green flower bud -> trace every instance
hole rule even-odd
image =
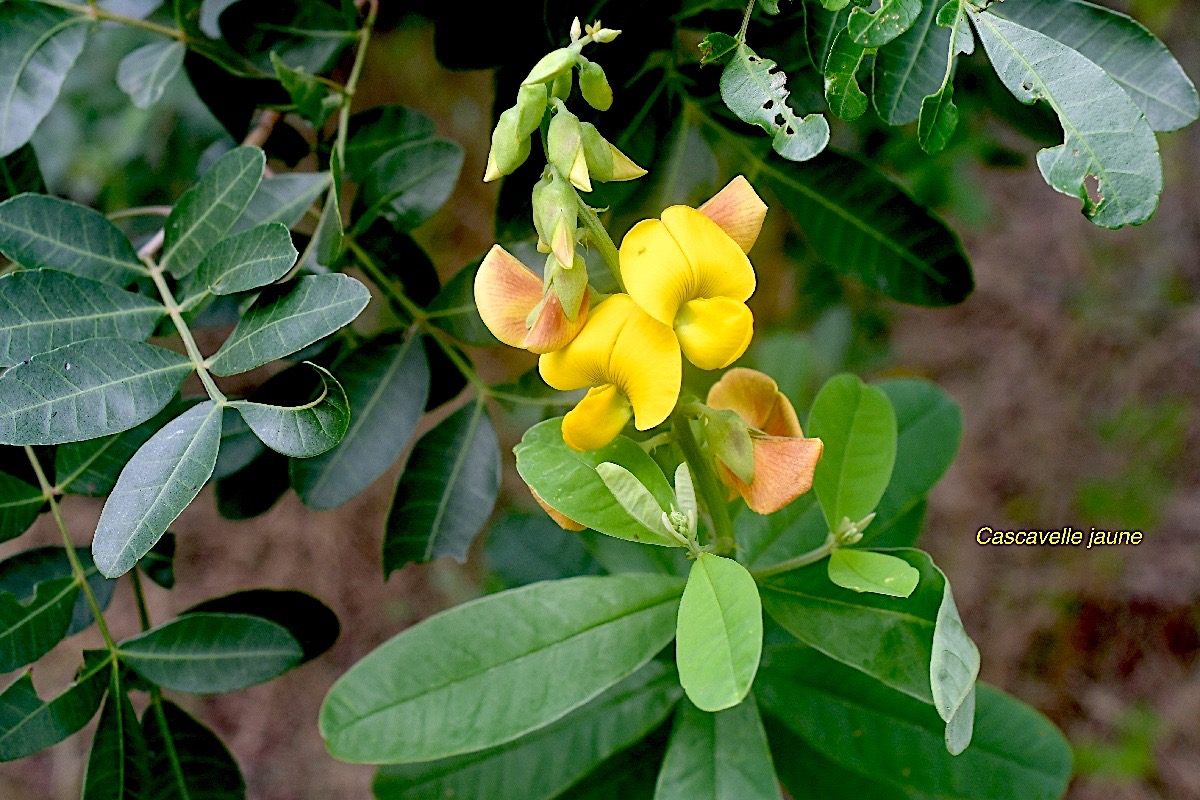
[[[707,440],[713,454],[740,479],[748,485],[752,482],[754,470],[753,446],[747,425],[735,411],[708,409],[703,413],[707,423],[705,431]]]
[[[529,137],[519,135],[519,110],[514,107],[502,113],[493,132],[492,139],[484,181],[489,182],[512,173],[528,158],[531,148]]]
[[[645,175],[646,171],[631,160],[603,137],[595,127],[589,123],[581,123],[581,138],[590,178],[603,182],[632,180]]]
[[[522,85],[519,90],[515,107],[518,113],[517,132],[519,136],[527,138],[538,130],[546,110],[548,99],[548,90],[545,84]]]
[[[594,41],[600,43],[608,43],[613,41],[622,31],[606,28],[599,28],[591,34]]]
[[[600,111],[606,111],[611,107],[613,100],[613,93],[603,69],[600,65],[580,56],[580,66],[579,81],[581,92],[586,102],[594,108]]]
[[[548,255],[545,270],[545,279],[553,292],[558,296],[565,315],[572,322],[576,322],[588,285],[588,275],[583,258],[577,253],[572,252],[572,261],[569,267],[557,258],[553,252]]]
[[[564,74],[569,74],[576,62],[577,54],[568,48],[560,48],[546,55],[535,65],[522,83],[525,85],[545,83],[555,80]]]
[[[570,180],[573,185],[582,191],[591,191],[591,184],[582,141],[582,127],[578,118],[566,109],[562,102],[557,101],[557,111],[550,123],[547,135],[548,162]]]
[[[569,98],[573,84],[573,71],[568,71],[555,78],[550,87],[550,92],[552,96],[561,100],[565,100]]]
[[[560,175],[556,173],[551,177],[540,180],[534,187],[532,196],[534,225],[539,237],[538,248],[541,252],[554,252],[561,263],[573,263],[578,224],[578,207],[575,195],[569,183]]]

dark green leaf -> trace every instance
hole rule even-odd
[[[141,721],[150,761],[150,789],[145,800],[246,800],[245,784],[237,764],[221,740],[210,730],[171,702],[165,701],[146,710]]]
[[[121,661],[142,676],[167,689],[192,693],[223,693],[262,683],[286,672],[299,662],[303,651],[285,627],[262,618],[243,614],[202,613],[194,611],[118,644]]]
[[[265,157],[260,148],[244,146],[234,149],[217,160],[196,185],[182,195],[165,222],[165,235],[161,265],[177,278],[185,276],[197,267],[208,251],[223,239],[247,207],[262,179]]]
[[[37,518],[45,502],[41,489],[0,471],[0,542],[7,541],[16,537],[25,532]]]
[[[218,511],[223,518],[233,520],[251,519],[265,513],[272,508],[289,489],[288,470],[288,459],[274,451],[264,448],[262,453],[241,470],[216,482],[215,491]]]
[[[866,53],[863,46],[855,42],[848,30],[842,30],[834,37],[825,66],[825,96],[831,112],[843,119],[851,120],[862,116],[868,108],[868,98],[859,85],[857,75]]]
[[[432,141],[435,137],[435,127],[433,121],[423,113],[398,105],[382,105],[352,115],[345,155],[345,170],[359,183],[363,182],[371,172],[372,165],[387,152],[401,145]]]
[[[120,338],[140,341],[150,335],[166,310],[159,302],[97,281],[54,270],[23,270],[0,279],[0,367],[13,366],[36,355],[76,342],[93,338]]]
[[[284,276],[295,263],[298,253],[293,245],[289,231],[283,223],[276,222],[263,224],[233,235],[220,242],[206,255],[188,281],[188,297],[180,303],[185,307],[189,307],[205,294],[225,295],[252,290],[274,282]]]
[[[86,43],[88,16],[26,0],[9,0],[0,5],[0,30],[5,32],[0,39],[0,110],[0,156],[7,156],[26,143],[55,102],[65,79]]]
[[[0,693],[0,761],[11,761],[27,757],[63,740],[80,730],[93,717],[100,706],[111,675],[111,661],[107,658],[95,660],[83,668],[73,684],[52,700],[44,701],[39,698],[28,671]]]
[[[118,66],[117,75],[118,86],[128,95],[135,106],[145,109],[155,104],[162,96],[168,84],[182,67],[187,48],[183,42],[175,40],[165,40],[151,43],[138,48],[124,57]]]
[[[357,13],[353,4],[320,0],[277,0],[268,4],[246,0],[233,4],[219,16],[221,35],[236,50],[250,59],[261,68],[270,70],[269,54],[276,54],[291,67],[303,67],[313,73],[326,72],[340,51],[354,41]]]
[[[306,275],[275,292],[264,292],[244,316],[228,339],[210,360],[211,371],[218,375],[231,375],[247,371],[279,358],[286,357],[335,332],[355,319],[370,299],[370,293],[362,283],[345,274]]]
[[[600,567],[575,532],[564,530],[542,512],[532,513],[508,511],[489,527],[487,542],[487,562],[492,570],[509,588],[547,580],[556,580],[581,575],[594,575],[600,573]]]
[[[479,347],[491,347],[500,343],[481,320],[475,301],[474,283],[479,264],[475,263],[458,271],[428,305],[427,310],[433,324],[449,333],[462,343]]]
[[[741,44],[723,71],[720,82],[721,96],[726,105],[743,121],[760,127],[772,137],[772,147],[779,154],[790,161],[803,161],[813,158],[825,148],[829,140],[829,125],[823,116],[814,114],[803,117],[796,115],[786,102],[790,91],[785,88],[786,76],[781,72],[772,72],[778,68],[774,61],[760,57],[745,44]]]
[[[688,702],[680,704],[655,793],[655,800],[782,800],[763,725],[754,698],[750,697],[736,707],[713,714],[701,711]]]
[[[331,689],[321,710],[320,729],[330,753],[341,760],[372,763],[408,763],[448,757],[503,744],[558,720],[646,664],[673,636],[681,582],[678,578],[634,575],[578,578],[535,584],[479,599],[441,613],[399,634],[352,667]],[[445,641],[457,642],[453,649],[444,648]]]
[[[339,444],[330,451],[314,458],[291,461],[291,484],[305,504],[316,509],[335,508],[355,497],[388,469],[405,450],[422,415],[428,393],[429,371],[420,338],[415,336],[399,342],[382,340],[364,345],[335,367],[349,400],[351,424]]]
[[[211,401],[205,401],[170,422],[146,442],[128,462],[103,508],[92,545],[93,558],[102,573],[109,577],[116,577],[128,571],[147,553],[200,491],[213,472],[219,448],[222,416],[221,408]]]
[[[675,675],[659,662],[653,662],[570,715],[529,735],[498,747],[434,762],[381,767],[373,786],[377,800],[419,800],[448,797],[475,798],[521,798],[525,800],[552,800],[604,760],[645,736],[665,719],[681,694]]]
[[[383,548],[383,564],[385,576],[411,562],[426,562],[442,556],[450,556],[461,562],[465,560],[469,547],[486,522],[496,502],[501,470],[498,441],[484,403],[476,402],[463,407],[418,440],[397,485],[392,507],[389,513]]]
[[[829,530],[814,492],[809,492],[779,511],[768,515],[759,515],[744,509],[736,516],[735,531],[738,544],[737,554],[740,561],[752,569],[769,567],[818,547],[826,541]]]
[[[663,725],[656,731],[635,745],[607,759],[583,780],[562,795],[556,800],[653,800],[656,778],[662,763],[666,746],[669,726]]]
[[[24,192],[44,194],[46,189],[36,154],[31,145],[26,144],[7,156],[0,157],[0,201],[4,201]]]
[[[36,356],[0,375],[0,444],[53,444],[90,439],[131,429],[154,416],[167,405],[192,367],[190,360],[173,352],[141,342],[116,339],[89,339]]]
[[[320,600],[306,593],[294,590],[250,589],[207,600],[186,610],[182,614],[209,613],[248,615],[268,620],[286,629],[300,646],[303,654],[299,664],[313,660],[331,648],[338,638],[340,626],[337,616]]]
[[[47,268],[61,270],[84,277],[122,285],[146,272],[129,241],[119,229],[100,213],[79,204],[43,195],[21,194],[0,204],[0,252],[26,269]],[[0,12],[15,5],[11,2],[0,6]]]
[[[609,574],[642,573],[686,577],[691,569],[691,562],[687,557],[687,550],[679,547],[647,547],[641,543],[598,534],[591,531],[582,531],[577,534],[598,564]]]
[[[1124,90],[1099,67],[1082,55],[1046,35],[969,6],[968,11],[998,76],[1016,98],[1027,104],[1045,99],[1057,114],[1064,130],[1065,144],[1039,151],[1037,160],[1044,178],[1054,189],[1082,201],[1084,215],[1100,227],[1115,228],[1147,221],[1156,209],[1163,184],[1162,167],[1154,134],[1141,111]],[[1095,179],[1097,200],[1090,196],[1087,179]]]
[[[863,7],[853,8],[848,19],[847,30],[855,42],[864,47],[873,48],[885,45],[908,30],[921,14],[923,0],[882,0],[878,9],[872,12]]]
[[[390,150],[373,163],[363,184],[363,199],[367,208],[361,218],[366,223],[380,214],[402,230],[412,230],[426,220],[447,201],[457,181],[464,161],[463,150],[456,142],[439,139],[402,144]]]
[[[0,593],[0,673],[10,672],[39,659],[65,637],[71,619],[79,588],[72,576],[42,581],[36,585],[34,596],[25,603],[12,594]]]
[[[302,173],[296,172],[264,177],[241,216],[229,231],[230,235],[241,233],[261,224],[279,222],[290,228],[295,226],[304,218],[307,211],[329,187],[331,179],[329,172]]]
[[[901,125],[916,121],[920,115],[922,102],[925,97],[939,92],[947,69],[950,30],[936,24],[936,16],[942,4],[941,0],[927,0],[919,17],[907,31],[878,50],[875,58],[873,96],[874,104],[880,116],[891,125]]]
[[[343,97],[316,79],[312,73],[302,67],[294,68],[287,66],[273,50],[270,56],[276,75],[287,92],[297,113],[320,129],[328,117],[342,105]]]
[[[222,429],[217,462],[212,479],[219,481],[243,470],[264,452],[265,446],[253,432],[235,409],[226,407],[223,413]]]
[[[229,404],[238,409],[246,423],[265,444],[277,452],[296,458],[306,458],[319,455],[333,448],[344,436],[350,424],[350,407],[344,390],[334,377],[322,367],[308,362],[321,375],[322,389],[318,397],[302,406],[283,407],[246,401],[235,401]]]
[[[72,577],[72,568],[63,547],[48,546],[35,548],[20,552],[0,562],[0,591],[27,603],[34,597],[38,586],[44,582]],[[87,547],[80,547],[75,549],[93,593],[102,610],[106,609],[111,601],[116,582],[104,578],[93,564]],[[69,636],[79,632],[91,625],[94,619],[89,604],[84,596],[80,595],[76,600],[70,623],[65,634]]]
[[[84,783],[83,800],[143,800],[150,783],[149,762],[146,744],[140,724],[127,696],[118,684],[111,689],[103,708],[90,751]]]
[[[127,431],[95,439],[59,445],[55,450],[56,485],[69,494],[99,497],[111,493],[124,466],[138,449],[155,433],[187,407],[181,402],[170,402],[165,408],[149,420]]]
[[[172,590],[176,581],[174,566],[176,547],[176,535],[168,531],[160,538],[146,555],[138,562],[138,566],[151,581],[165,589]]]
[[[806,41],[811,61],[816,70],[823,75],[833,43],[839,32],[844,30],[852,7],[848,5],[833,11],[825,9],[818,0],[801,0],[805,16]]]

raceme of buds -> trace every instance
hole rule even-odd
[[[531,151],[530,136],[538,130],[546,109],[548,92],[544,83],[520,87],[516,104],[502,113],[493,132],[484,182],[489,182],[511,173],[524,163]]]

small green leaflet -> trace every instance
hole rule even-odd
[[[862,7],[855,7],[850,13],[846,30],[855,42],[865,48],[879,47],[888,43],[908,30],[920,15],[922,8],[922,0],[882,0],[879,10],[872,12]]]
[[[129,241],[119,229],[99,212],[79,204],[44,195],[21,194],[0,204],[0,252],[26,269],[48,268],[60,270],[84,277],[119,285],[128,284],[135,276],[147,274]],[[0,13],[12,4],[0,5]]]
[[[664,539],[664,544],[683,545],[675,539],[672,531],[664,521],[665,510],[659,506],[658,502],[645,486],[630,472],[618,464],[603,462],[596,466],[596,472],[622,508],[645,527],[658,533]]]
[[[868,108],[868,99],[857,82],[857,72],[867,51],[851,37],[847,29],[838,33],[833,41],[825,66],[825,89],[826,99],[832,112],[843,119],[851,120],[862,116]]]
[[[183,41],[167,40],[144,45],[126,55],[117,66],[117,85],[128,95],[135,106],[145,109],[155,104],[162,96],[168,84],[182,67],[187,48]]]
[[[148,757],[141,726],[125,692],[118,681],[113,680],[94,737],[88,761],[82,800],[140,800],[149,784]]]
[[[772,60],[762,58],[746,45],[741,43],[725,67],[720,80],[721,96],[726,105],[743,121],[760,127],[772,137],[772,147],[780,155],[792,161],[803,161],[813,158],[828,145],[830,132],[828,122],[820,114],[812,114],[803,118],[796,115],[787,103],[789,92],[785,86],[787,77]]]
[[[70,624],[79,588],[73,577],[64,577],[38,582],[33,596],[25,601],[7,592],[0,593],[0,673],[7,673],[33,662],[40,658],[65,637]]]
[[[918,127],[918,140],[925,153],[936,154],[946,147],[957,126],[958,110],[953,101],[953,86],[952,79],[958,53],[969,55],[974,52],[974,37],[967,17],[963,0],[950,0],[938,13],[936,20],[939,28],[949,28],[937,38],[947,38],[945,68],[941,85],[938,90],[924,97],[921,102]]]
[[[264,177],[241,216],[229,231],[229,235],[240,233],[261,224],[279,222],[291,229],[302,220],[308,210],[329,187],[331,179],[330,172],[303,173],[295,172]]]
[[[205,293],[224,295],[247,291],[267,285],[283,277],[295,263],[298,254],[292,243],[289,231],[282,222],[262,224],[224,239],[211,250],[188,279],[189,296],[180,303],[185,308],[192,306]]]
[[[279,58],[276,52],[272,51],[270,57],[276,76],[291,99],[297,113],[309,121],[318,129],[322,126],[329,115],[339,108],[343,100],[343,96],[329,88],[303,67],[291,68]]]
[[[903,560],[887,554],[849,548],[836,548],[831,555],[828,564],[828,574],[831,581],[840,587],[859,592],[867,592],[901,598],[910,596],[918,584],[920,575],[919,571]]]
[[[35,521],[46,501],[39,488],[0,471],[0,542],[7,541],[25,532]]]
[[[247,424],[263,443],[280,453],[296,458],[307,458],[321,454],[335,446],[345,434],[350,422],[350,408],[345,392],[329,371],[318,365],[306,362],[320,373],[322,388],[319,396],[307,404],[296,407],[282,407],[246,401],[234,401],[228,405],[238,409]]]
[[[412,230],[426,220],[447,201],[456,184],[463,165],[464,153],[458,144],[449,140],[433,139],[402,144],[390,150],[371,165],[362,190],[367,209],[359,220],[357,230],[364,230],[374,218],[381,215],[403,230]]]

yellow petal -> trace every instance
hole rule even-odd
[[[791,402],[778,389],[776,382],[769,376],[755,370],[740,367],[729,370],[709,391],[706,402],[711,408],[733,410],[749,425],[773,436],[798,437],[803,436],[800,424]]]
[[[610,144],[613,162],[611,181],[627,181],[639,178],[647,174],[647,170],[639,166],[620,150]]]
[[[568,517],[550,506],[543,499],[532,487],[528,487],[535,502],[561,527],[567,530],[578,531],[586,529],[585,526]]]
[[[586,291],[574,322],[567,316],[557,294],[552,293],[547,296],[540,312],[526,336],[522,346],[529,351],[540,354],[552,352],[564,347],[577,336],[586,323],[589,303]]]
[[[743,251],[748,253],[757,239],[768,208],[744,176],[739,175],[714,196],[697,209],[710,218],[736,242]]]
[[[722,297],[708,299],[699,299],[688,302],[680,309],[675,322],[675,330],[683,352],[691,362],[702,369],[709,370],[724,368],[741,356],[747,348],[753,335],[753,315],[744,303]]]
[[[516,348],[525,348],[528,333],[527,318],[543,297],[542,279],[499,245],[494,245],[483,260],[475,278],[474,292],[477,309],[486,326],[502,342]]]
[[[713,221],[697,210],[686,206],[674,206],[664,210],[661,219],[693,267],[695,285],[692,298],[727,297],[744,303],[755,291],[755,276],[751,264],[739,245]]]
[[[618,436],[631,417],[630,401],[612,383],[589,390],[585,397],[563,418],[562,429],[563,440],[573,449],[581,451],[594,450],[605,446]]]
[[[754,478],[748,486],[721,463],[717,461],[718,471],[723,482],[732,487],[741,495],[751,510],[760,514],[768,514],[782,509],[811,488],[815,467],[823,452],[823,442],[819,439],[768,437],[754,437]]]
[[[580,146],[576,152],[572,165],[569,177],[572,184],[581,191],[588,192],[592,192],[592,186],[583,148]]]

